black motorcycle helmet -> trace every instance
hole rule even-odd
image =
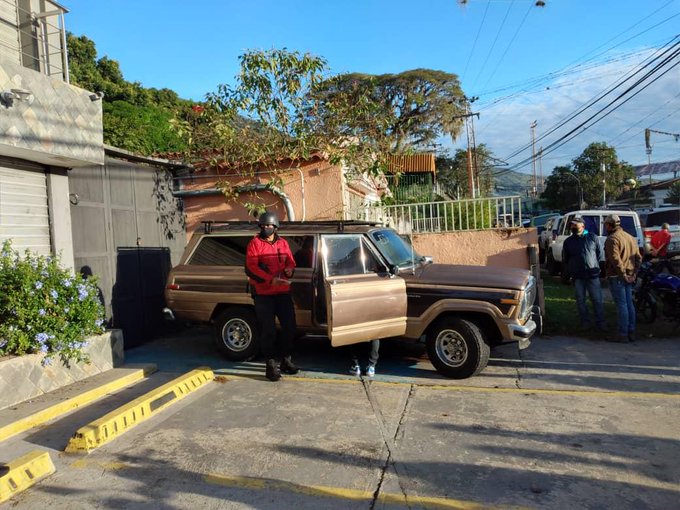
[[[277,229],[280,226],[279,221],[277,214],[273,212],[268,212],[266,211],[260,215],[258,219],[258,224],[261,228],[265,225],[274,225]]]

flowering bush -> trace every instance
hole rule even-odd
[[[45,354],[44,363],[48,365],[57,354],[66,366],[72,361],[83,361],[87,359],[82,350],[86,343],[85,338],[90,335],[102,333],[104,329],[104,310],[99,298],[99,291],[94,278],[86,280],[60,267],[58,257],[35,256],[28,251],[22,256],[11,248],[10,241],[5,241],[0,252],[0,356],[8,354],[18,355],[41,352]]]

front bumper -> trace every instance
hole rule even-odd
[[[512,340],[518,341],[519,347],[521,349],[527,348],[530,344],[530,338],[536,333],[541,334],[542,330],[542,317],[540,309],[537,305],[534,305],[532,309],[532,313],[530,318],[524,325],[512,324],[509,327]]]

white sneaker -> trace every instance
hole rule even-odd
[[[366,376],[370,378],[373,378],[375,375],[375,368],[373,365],[369,365],[366,369]]]
[[[350,374],[356,376],[360,376],[361,374],[360,366],[358,364],[354,364],[350,367],[349,372]]]

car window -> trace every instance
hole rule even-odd
[[[660,227],[664,223],[669,223],[669,225],[676,225],[680,224],[680,209],[670,209],[666,211],[659,211],[651,212],[647,214],[644,222],[644,227]]]
[[[633,216],[620,216],[621,224],[622,229],[632,236],[637,239],[638,235],[637,233]]]
[[[377,230],[370,233],[370,235],[381,254],[390,264],[402,267],[412,265],[414,261],[419,261],[421,257],[414,249],[410,241],[401,236],[393,230],[386,229],[384,230]]]
[[[594,234],[600,236],[600,215],[582,215],[585,225],[585,229]]]
[[[189,265],[244,265],[246,248],[253,235],[247,235],[245,236],[205,236],[199,242],[188,262]]]
[[[324,257],[325,274],[330,277],[333,276],[350,275],[374,273],[380,270],[384,270],[384,266],[379,261],[366,242],[361,234],[355,235],[350,234],[346,235],[322,236],[322,250]]]
[[[297,267],[302,268],[312,268],[316,253],[315,246],[315,236],[311,235],[306,236],[298,236],[284,237],[288,242]]]

